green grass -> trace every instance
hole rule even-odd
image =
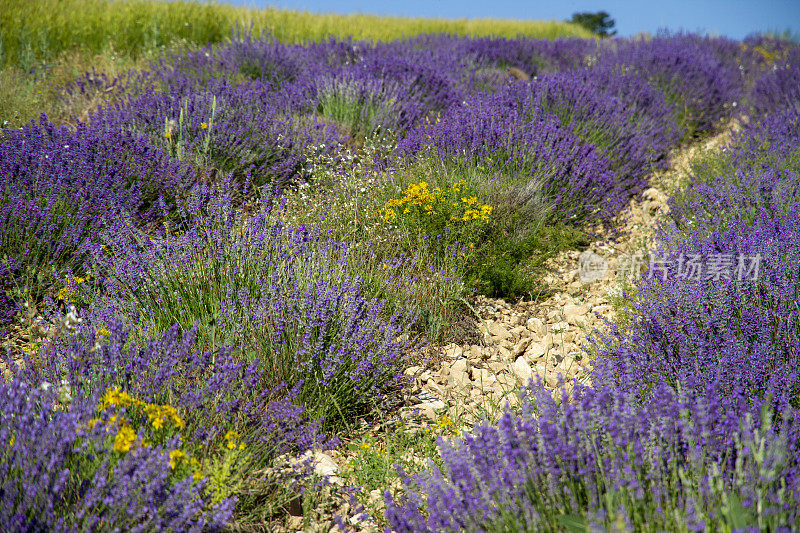
[[[67,124],[86,119],[98,106],[114,101],[114,92],[66,98],[61,88],[86,72],[93,70],[112,79],[129,70],[140,68],[165,51],[191,48],[228,41],[236,28],[249,28],[255,36],[271,35],[283,42],[294,43],[325,40],[331,37],[386,41],[404,38],[424,33],[446,33],[465,36],[529,37],[550,39],[593,36],[579,25],[556,21],[481,19],[442,19],[323,14],[277,9],[256,9],[190,1],[120,0],[3,0],[0,12],[0,87],[0,127],[19,127],[44,113],[56,124]]]
[[[509,37],[524,36],[551,39],[561,37],[592,37],[591,33],[577,25],[558,21],[533,21],[490,19],[452,19],[389,17],[361,14],[350,15],[320,14],[271,8],[258,10],[211,3],[202,3],[179,0],[167,2],[147,0],[4,0],[0,16],[1,65],[13,64],[28,70],[39,60],[54,60],[64,52],[78,50],[94,53],[104,52],[112,46],[119,53],[134,58],[146,51],[165,47],[178,40],[199,45],[221,42],[229,38],[234,27],[251,28],[256,37],[269,32],[282,42],[294,43],[324,40],[330,37],[375,40],[395,40],[420,34],[442,32],[465,36],[491,36]]]

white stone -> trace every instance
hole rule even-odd
[[[518,357],[514,363],[512,370],[517,377],[525,384],[530,380],[533,375],[532,369],[529,363],[525,359],[524,357]]]
[[[535,368],[537,374],[548,387],[553,388],[557,386],[558,382],[557,376],[553,370],[548,368],[542,369],[538,363]]]
[[[546,335],[547,329],[545,325],[539,318],[534,317],[527,320],[526,328],[536,335],[540,337]]]
[[[470,366],[468,360],[465,358],[459,358],[453,362],[450,366],[450,373],[458,373],[467,372]]]
[[[489,369],[473,369],[472,372],[473,381],[475,385],[485,387],[490,386],[496,383],[497,379],[494,373]]]
[[[488,363],[489,368],[494,374],[498,374],[508,369],[507,364],[497,361],[493,361]]]
[[[471,386],[469,374],[469,365],[467,359],[462,358],[455,361],[450,368],[450,383],[462,387],[466,387]]]
[[[524,337],[526,333],[526,328],[523,326],[515,326],[510,330],[510,334],[515,338],[513,339],[520,339]]]
[[[539,343],[542,346],[547,350],[551,349],[554,345],[553,336],[551,333],[547,333]]]
[[[513,360],[511,351],[507,348],[500,346],[497,351],[497,355],[500,361],[505,361],[509,362]]]
[[[534,361],[545,356],[548,350],[545,347],[538,343],[531,343],[528,347],[524,355],[528,361]]]

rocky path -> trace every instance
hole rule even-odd
[[[515,303],[479,298],[474,307],[483,343],[471,345],[450,345],[433,349],[438,357],[430,358],[437,363],[424,367],[411,367],[405,371],[415,377],[415,385],[402,412],[409,419],[415,409],[425,418],[433,420],[443,415],[468,427],[485,416],[492,418],[507,401],[512,405],[518,401],[516,389],[531,378],[541,378],[549,388],[558,388],[559,374],[565,379],[568,390],[576,379],[586,381],[591,367],[591,348],[588,338],[594,330],[606,331],[605,320],[615,319],[614,298],[620,295],[623,283],[633,277],[652,246],[656,227],[668,214],[667,200],[687,176],[691,158],[699,150],[710,150],[726,142],[730,136],[730,128],[723,133],[673,154],[671,168],[654,175],[640,199],[631,200],[627,208],[614,220],[615,235],[597,229],[600,237],[584,251],[566,251],[546,263],[548,272],[543,281],[555,291],[543,301]]]

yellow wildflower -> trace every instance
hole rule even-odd
[[[116,436],[115,435],[113,450],[123,453],[128,453],[136,438],[136,433],[129,425],[123,425],[119,430]]]
[[[69,302],[76,294],[74,290],[68,287],[62,287],[58,292],[56,296],[57,300],[63,300]]]
[[[104,336],[109,336],[111,333],[107,328],[103,327],[101,327],[96,331],[97,335]]]
[[[176,408],[172,406],[168,405],[163,405],[161,408],[162,415],[167,418],[170,419],[174,426],[181,430],[185,425],[184,422],[178,414]]]
[[[240,434],[235,431],[231,430],[226,433],[224,437],[227,442],[226,447],[232,450],[237,448],[244,449],[244,444],[237,445],[236,441],[240,438]]]
[[[120,390],[119,387],[108,388],[101,401],[101,403],[98,407],[98,411],[102,411],[112,406],[122,407],[137,406],[141,405],[142,403],[125,392]]]
[[[178,463],[186,458],[186,454],[182,451],[178,450],[172,450],[169,454],[170,459],[169,464],[172,469],[174,469]]]
[[[208,125],[206,122],[201,122],[200,124],[200,128],[204,130],[207,129]]]
[[[172,136],[171,132],[168,131],[164,133],[164,137],[169,140]]]
[[[449,428],[449,427],[454,425],[453,420],[447,417],[447,416],[443,416],[439,418],[438,424],[439,428],[443,430]]]
[[[488,222],[493,208],[489,205],[482,205],[480,213],[480,217],[484,222]]]

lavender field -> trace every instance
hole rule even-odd
[[[670,32],[642,39],[515,39],[428,34],[389,42],[340,40],[292,45],[240,31],[222,44],[167,50],[142,67],[114,75],[88,71],[58,90],[58,100],[86,113],[56,122],[47,117],[0,130],[0,371],[0,527],[3,531],[378,530],[397,531],[799,531],[800,518],[800,44],[763,35],[740,41]],[[726,144],[693,157],[688,178],[671,192],[669,215],[654,228],[659,265],[651,261],[616,301],[619,319],[594,332],[579,356],[585,373],[533,379],[515,393],[519,402],[497,402],[497,416],[466,425],[442,415],[415,432],[402,412],[414,382],[407,370],[437,363],[426,357],[444,345],[482,343],[475,307],[479,297],[535,302],[550,290],[541,265],[562,252],[583,250],[600,235],[614,235],[619,215],[671,167],[674,154],[730,130]],[[688,272],[687,261],[717,257],[714,270]],[[335,470],[321,470],[318,456],[343,458]]]

